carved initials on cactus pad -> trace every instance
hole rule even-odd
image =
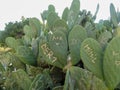
[[[54,54],[52,50],[48,47],[47,48],[47,44],[46,43],[41,46],[43,52],[49,59],[53,60],[52,63],[54,63],[57,59],[58,58],[54,57]]]
[[[91,59],[92,59],[91,62],[94,63],[95,63],[96,59],[96,54],[94,53],[92,48],[90,48],[88,44],[84,46],[84,48],[88,54]]]

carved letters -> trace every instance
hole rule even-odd
[[[92,63],[95,63],[96,59],[96,54],[92,51],[94,50],[90,48],[88,44],[84,46],[84,48],[92,60]]]
[[[119,57],[120,56],[119,52],[117,52],[113,51],[112,54],[115,58]],[[115,60],[115,65],[119,66],[120,64],[120,60]]]
[[[41,46],[41,47],[43,51],[43,52],[49,59],[53,60],[52,63],[54,63],[57,59],[58,58],[54,57],[54,55],[53,51],[48,48],[46,43]]]

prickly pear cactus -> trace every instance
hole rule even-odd
[[[120,23],[120,12],[118,10],[117,14],[117,18],[119,23]]]
[[[5,70],[5,69],[0,61],[0,72],[4,72]]]
[[[23,40],[24,44],[29,46],[30,44],[31,46],[32,38],[34,38],[36,37],[36,35],[30,26],[26,25],[24,27],[24,31],[25,35],[23,36]]]
[[[96,30],[92,30],[94,29],[94,26],[91,24],[93,23],[87,22],[86,21],[85,28],[87,32],[87,36],[90,38],[92,38],[96,39]]]
[[[82,41],[87,38],[87,33],[85,29],[81,26],[79,25],[75,25],[71,31],[70,30],[68,38],[70,53],[71,61],[73,65],[74,65],[80,61],[80,51],[79,51]]]
[[[32,51],[35,57],[37,57],[39,52],[39,48],[38,39],[33,39],[31,45]]]
[[[64,89],[62,90],[108,90],[108,89],[105,85],[103,81],[99,79],[90,72],[86,70],[82,69],[78,67],[70,67],[69,71],[68,69],[67,72],[65,80]]]
[[[103,23],[106,28],[106,30],[107,30],[111,32],[112,32],[112,26],[110,21],[108,20],[104,20],[104,22]]]
[[[8,46],[13,49],[16,50],[19,45],[18,44],[16,40],[14,39],[16,38],[11,37],[7,37],[5,41]]]
[[[48,7],[48,11],[53,12],[55,12],[55,7],[53,5],[49,5]]]
[[[43,56],[47,58],[45,59],[47,63],[54,65],[58,67],[62,68],[66,65],[67,61],[66,58],[67,60],[67,47],[68,49],[67,44],[67,40],[66,36],[62,31],[58,30],[57,31],[51,34],[49,34],[48,40],[48,44],[46,43],[42,45],[41,44],[43,54],[45,55]]]
[[[113,39],[108,45],[105,51],[104,57],[103,64],[104,75],[105,81],[107,85],[110,89],[111,90],[113,90],[120,82],[120,48],[119,50],[120,46],[120,37],[117,37],[113,38]]]
[[[108,31],[106,32],[104,32],[99,36],[98,41],[103,49],[105,48],[108,42],[112,37],[112,33]]]
[[[30,26],[26,25],[24,27],[24,32],[26,37],[30,38],[30,41],[31,39],[36,37],[36,33],[34,32]]]
[[[116,27],[118,26],[118,23],[117,14],[114,6],[111,2],[110,6],[110,10],[111,20],[115,28]]]
[[[98,77],[101,79],[103,79],[103,75],[102,64],[103,60],[102,62],[102,49],[98,42],[95,40],[91,38],[86,38],[88,39],[84,40],[81,46],[80,54],[85,67]]]
[[[29,47],[23,46],[19,46],[16,52],[16,55],[23,63],[35,66],[37,63],[36,59],[32,51]]]
[[[29,90],[29,88],[31,84],[32,83],[30,79],[24,70],[20,69],[16,71],[11,73],[7,78],[5,82],[5,86],[6,90]]]
[[[59,19],[55,21],[53,25],[53,29],[51,31],[53,32],[57,30],[60,30],[64,32],[64,34],[65,32],[67,36],[68,32],[68,28],[67,24],[64,20],[60,19]]]
[[[116,12],[112,3],[110,7],[111,20],[106,20],[106,23],[103,19],[98,23],[94,23],[99,7],[98,5],[94,16],[89,12],[85,11],[87,10],[80,11],[80,0],[73,0],[72,5],[71,3],[70,9],[65,8],[61,19],[55,11],[55,7],[53,5],[49,5],[48,10],[46,10],[41,14],[43,22],[43,24],[36,18],[29,18],[29,25],[24,26],[24,36],[20,41],[9,36],[6,40],[7,45],[12,49],[8,56],[11,55],[12,57],[8,60],[2,59],[0,65],[0,75],[1,77],[1,72],[7,72],[7,76],[6,80],[4,84],[7,90],[49,90],[47,89],[54,90],[108,90],[112,90],[120,87],[120,70],[119,66],[120,60],[119,54],[120,52],[119,47],[120,49],[120,31],[119,33],[120,28],[118,25],[120,14],[120,12]],[[78,66],[80,64],[76,64],[81,60],[84,65],[84,69],[78,67],[72,66],[74,65]],[[49,73],[44,71],[45,67],[50,69]],[[116,36],[111,42],[109,41],[113,38],[112,34]],[[1,83],[3,79],[0,78],[0,90],[1,88]],[[27,77],[31,77],[33,81],[32,84],[30,79]],[[9,63],[13,65],[9,66]],[[65,80],[64,85],[62,84]],[[105,54],[102,52],[105,51]],[[59,74],[55,74],[59,72]],[[107,89],[106,84],[108,87]],[[66,73],[66,78],[65,76]]]
[[[31,85],[29,90],[48,90],[48,89],[52,90],[53,84],[52,80],[49,74],[50,73],[45,72],[44,73],[38,74],[33,81]]]
[[[36,37],[40,35],[41,33],[41,25],[40,21],[36,18],[30,18],[29,23],[30,26],[32,30]]]
[[[68,19],[68,15],[69,11],[68,7],[66,7],[63,12],[62,17],[63,20],[67,21]]]
[[[54,22],[58,19],[59,19],[58,15],[54,12],[53,12],[49,13],[49,14],[47,18],[47,23],[50,29],[51,27],[52,29]]]
[[[46,45],[47,41],[45,37],[40,37],[39,40],[39,46],[37,47],[39,47],[38,51],[39,49],[38,53],[39,51],[37,59],[37,65],[43,67],[45,65],[46,67],[46,63],[45,59],[47,59],[43,56],[47,54],[44,53],[44,49],[47,49],[47,43]]]
[[[9,58],[10,62],[15,69],[21,69],[25,70],[26,66],[19,58],[12,53],[9,53]]]
[[[120,38],[120,26],[119,26],[115,29],[114,34],[114,36],[119,36]]]
[[[55,21],[53,25],[54,30],[55,29],[59,28],[63,28],[67,29],[68,28],[67,24],[64,20],[60,19],[59,19]]]
[[[46,41],[46,43],[42,43],[40,46],[41,55],[40,56],[42,55],[43,58],[37,60],[39,60],[39,65],[41,61],[42,62],[44,63],[44,59],[46,63],[52,65],[57,66],[55,67],[63,68],[63,65],[60,63],[59,62],[57,58],[56,56],[55,58],[53,51],[52,51],[47,43]]]
[[[79,14],[80,6],[80,1],[78,0],[73,0],[71,6],[70,5],[70,10],[68,14],[68,25],[69,29],[72,29],[73,25],[74,26]]]
[[[50,47],[50,48],[53,52],[56,57],[60,60],[61,64],[65,65],[66,63],[67,54],[67,50],[68,48],[66,35],[61,31],[57,31],[55,32],[51,35],[49,35],[49,39],[48,43]]]
[[[97,4],[96,12],[95,13],[93,17],[93,20],[95,20],[98,12],[99,10],[99,4]]]
[[[47,21],[48,16],[51,12],[55,13],[55,7],[53,5],[49,5],[48,8],[48,10],[44,10],[42,14],[41,15],[43,22],[44,24],[46,19]]]

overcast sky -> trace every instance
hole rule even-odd
[[[37,17],[38,19],[42,18],[39,16],[41,15],[39,14],[43,12],[43,10],[46,10],[49,4],[53,4],[55,6],[56,10],[59,13],[60,17],[65,7],[70,7],[70,5],[72,1],[73,0],[0,0],[0,30],[4,30],[5,25],[4,24],[9,22],[12,21],[18,21],[22,18],[20,17],[23,16],[27,18],[32,17]],[[81,5],[80,9],[83,10],[81,9],[86,9],[92,12],[92,14],[94,14],[96,9],[96,7],[98,3],[100,4],[100,8],[97,16],[97,21],[102,18],[103,19],[107,19],[109,16],[109,7],[110,3],[113,3],[116,9],[119,8],[120,10],[120,0],[80,0],[81,4]]]

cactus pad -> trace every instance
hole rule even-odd
[[[84,70],[78,67],[72,67],[67,71],[66,78],[64,86],[64,89],[62,90],[108,90],[103,81],[94,76],[92,73],[86,70]]]
[[[16,40],[14,39],[16,38],[11,37],[7,37],[5,41],[8,46],[9,47],[16,50],[19,45],[18,44]]]
[[[103,79],[103,75],[102,71],[103,73],[102,68],[102,50],[98,42],[95,40],[91,38],[86,38],[88,39],[84,40],[81,46],[81,48],[80,52],[82,60],[86,68],[88,69],[94,74],[101,79]]]
[[[116,27],[118,26],[117,14],[114,6],[111,2],[110,7],[110,13],[112,22],[115,28]]]
[[[35,66],[37,62],[35,57],[32,51],[29,47],[23,46],[19,46],[16,52],[17,57],[24,63],[27,64]]]
[[[111,90],[113,90],[120,82],[120,48],[119,50],[120,46],[120,37],[114,37],[116,38],[112,38],[114,39],[109,43],[107,47],[104,55],[103,66],[105,80],[107,85],[110,89]]]
[[[79,13],[80,5],[80,1],[78,0],[73,0],[71,5],[70,10],[68,14],[68,25],[69,29],[73,29],[72,28],[76,21],[78,17]]]
[[[70,52],[71,60],[73,65],[74,65],[80,61],[80,51],[79,51],[82,41],[87,38],[87,32],[86,31],[82,26],[76,25],[76,27],[75,25],[71,31],[70,31],[68,39]]]
[[[68,46],[67,45],[67,40],[66,36],[63,32],[59,30],[59,31],[54,32],[54,33],[49,35],[49,39],[48,44],[50,47],[51,51],[52,50],[51,54],[52,52],[56,58],[57,56],[56,60],[57,59],[60,64],[62,64],[62,66],[65,66],[67,61],[66,62],[67,56],[68,51],[67,53]]]

